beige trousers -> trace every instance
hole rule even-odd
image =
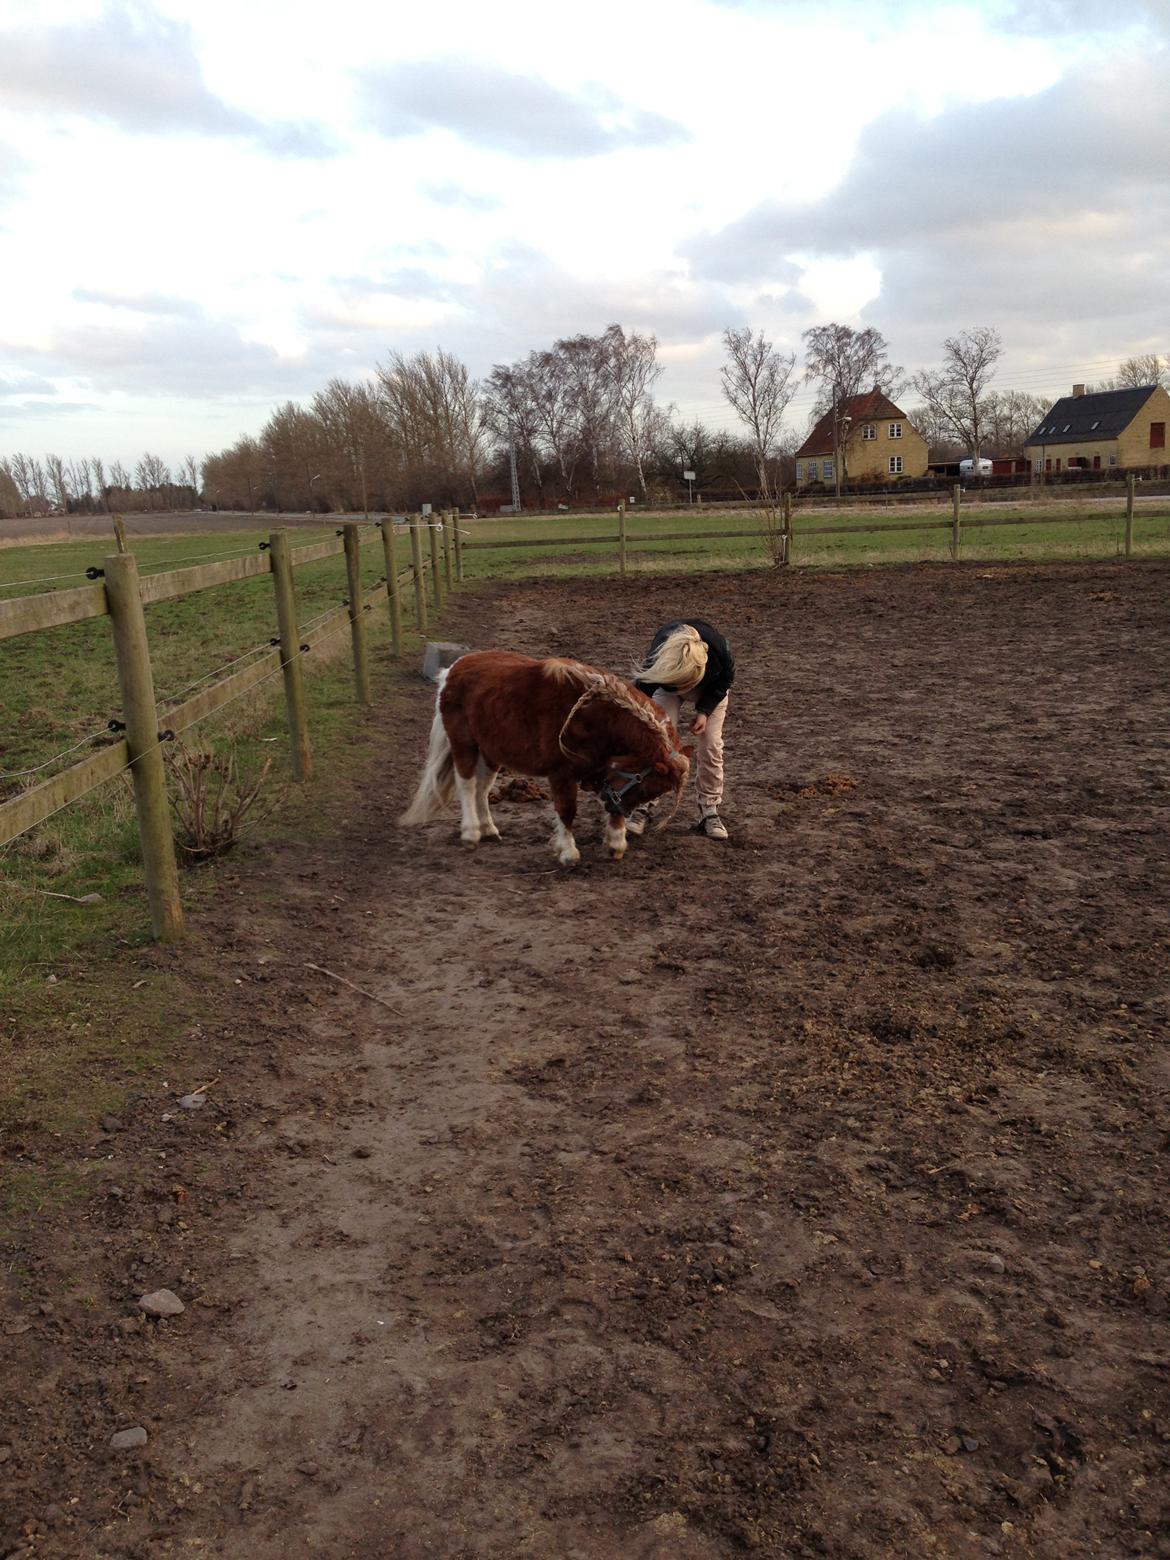
[[[725,696],[708,717],[706,728],[696,739],[696,789],[700,807],[717,808],[722,802],[724,786],[723,741],[723,729],[729,698]],[[680,739],[686,740],[687,734],[681,723],[682,698],[677,694],[658,688],[652,699],[667,715],[679,732]]]

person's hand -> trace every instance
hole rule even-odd
[[[700,736],[706,728],[708,721],[708,716],[704,713],[697,713],[692,722],[690,728],[691,733],[696,736]]]

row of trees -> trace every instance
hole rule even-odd
[[[848,476],[845,409],[852,398],[877,384],[894,400],[914,395],[906,412],[927,439],[933,458],[1017,454],[1049,405],[1043,397],[991,388],[1003,346],[992,327],[967,328],[943,343],[940,365],[908,377],[893,361],[881,332],[831,323],[804,332],[804,365],[750,328],[725,330],[721,389],[743,432],[737,434],[681,418],[654,398],[662,371],[655,337],[611,324],[598,335],[577,334],[494,369],[480,382],[449,352],[394,354],[364,383],[334,378],[305,405],[288,401],[273,412],[263,430],[200,462],[189,455],[174,472],[149,452],[130,470],[120,463],[17,455],[0,460],[0,514],[186,508],[201,502],[229,508],[326,511],[416,508],[423,501],[479,507],[484,499],[547,506],[637,494],[643,501],[679,495],[682,471],[693,471],[698,492],[749,492],[773,499],[792,476],[792,453],[802,438],[786,425],[790,404],[802,384],[815,389],[811,423],[830,412],[839,483]],[[1101,389],[1170,381],[1170,357],[1129,358]]]
[[[163,460],[149,452],[144,454],[132,470],[117,460],[107,464],[100,456],[67,461],[52,453],[42,459],[21,453],[0,459],[0,515],[36,515],[193,508],[198,501],[201,479],[199,463],[193,455],[186,458],[174,474]]]

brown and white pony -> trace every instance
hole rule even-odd
[[[654,703],[620,679],[579,662],[558,658],[538,660],[502,650],[465,654],[441,677],[426,763],[414,800],[400,821],[406,825],[423,824],[439,818],[456,792],[461,806],[461,841],[472,848],[483,838],[499,838],[487,798],[501,766],[523,775],[547,777],[557,820],[552,846],[562,865],[574,865],[581,859],[572,832],[579,788],[598,793],[608,816],[605,841],[612,858],[619,861],[626,850],[625,818],[637,806],[673,791],[676,806],[688,776],[690,749],[681,749],[673,727]]]

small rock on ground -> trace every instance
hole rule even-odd
[[[119,1451],[138,1448],[147,1445],[148,1437],[145,1427],[135,1426],[125,1430],[117,1432],[111,1437],[110,1446],[112,1450]]]
[[[184,1303],[174,1293],[167,1289],[161,1289],[141,1297],[138,1302],[138,1307],[148,1315],[159,1317],[169,1317],[181,1314],[185,1309]]]

